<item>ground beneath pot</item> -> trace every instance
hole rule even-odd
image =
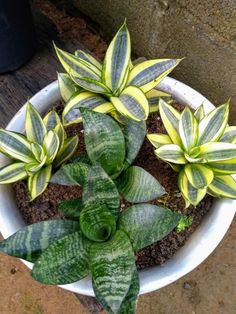
[[[191,206],[185,210],[185,204],[177,185],[177,173],[174,172],[169,165],[160,160],[155,157],[152,146],[146,138],[134,164],[142,167],[150,173],[163,185],[167,193],[161,198],[149,202],[156,205],[163,205],[175,211],[184,213],[192,217],[193,221],[192,225],[182,232],[177,232],[175,229],[163,239],[143,249],[136,254],[136,263],[138,269],[144,269],[152,266],[161,264],[172,257],[177,250],[182,247],[188,238],[195,230],[200,223],[205,214],[210,210],[212,202],[212,197],[207,196],[201,201],[197,207]],[[60,202],[64,200],[80,197],[82,193],[82,189],[77,186],[70,187],[51,184],[48,187],[40,196],[33,201],[30,201],[25,180],[13,184],[16,196],[16,201],[19,208],[26,223],[29,224],[44,220],[63,218],[63,216],[57,211],[57,207]],[[79,156],[85,152],[85,148],[82,127],[82,123],[73,125],[66,128],[68,136],[79,134],[79,145],[75,154]],[[165,133],[164,127],[161,121],[159,113],[153,113],[147,121],[147,128],[149,133]],[[57,104],[54,108],[60,115],[63,108],[63,104]],[[121,201],[121,207],[124,209],[131,205]],[[180,105],[174,102],[174,106],[180,111],[184,108]]]
[[[107,45],[99,34],[99,27],[81,15],[68,0],[34,0],[35,6],[34,13],[38,42],[38,51],[32,60],[18,71],[0,76],[0,126],[4,127],[26,100],[52,81],[56,79],[55,69],[62,71],[53,51],[52,40],[65,49],[72,51],[86,48],[102,58]],[[206,314],[210,313],[219,314],[236,314],[235,288],[236,269],[235,265],[236,255],[236,222],[234,222],[224,239],[211,256],[195,270],[175,283],[158,291],[139,297],[137,314]],[[56,287],[41,285],[33,280],[30,275],[30,271],[18,260],[0,253],[0,285],[2,289],[0,296],[0,314],[73,314],[98,313],[94,302],[80,296],[80,303],[74,294]],[[81,303],[86,305],[86,310],[82,307]],[[174,53],[172,57],[180,57]],[[53,3],[57,3],[57,8]]]

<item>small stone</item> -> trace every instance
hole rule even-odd
[[[183,285],[183,288],[187,290],[191,289],[192,287],[190,283],[189,282],[185,282]]]
[[[18,268],[14,266],[10,271],[11,274],[15,274],[18,270]]]

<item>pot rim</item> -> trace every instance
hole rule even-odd
[[[178,250],[173,257],[162,265],[139,271],[140,279],[140,294],[142,294],[157,290],[175,281],[190,272],[205,260],[213,251],[223,238],[229,227],[233,219],[236,209],[236,201],[227,199],[215,199],[211,209],[204,218],[200,225],[188,239],[183,247]],[[0,231],[5,239],[25,225],[14,200],[14,194],[11,185],[0,185]],[[206,113],[214,109],[213,104],[202,95],[190,87],[179,81],[170,77],[166,77],[158,86],[158,89],[169,93],[178,101],[195,109],[203,103]],[[55,81],[41,90],[30,99],[30,102],[38,109],[41,114],[45,113],[60,97],[57,81]],[[65,289],[75,293],[91,296],[94,296],[90,277],[87,277],[75,283],[59,286]],[[7,126],[8,130],[24,132],[24,119],[26,108],[26,103],[15,115],[11,120]],[[0,166],[5,165],[8,160],[5,156],[0,154]],[[23,260],[21,261],[31,269],[33,264]]]

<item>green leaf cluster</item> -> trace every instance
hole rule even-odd
[[[193,114],[187,106],[181,114],[163,100],[160,100],[159,105],[161,118],[167,132],[167,134],[148,134],[148,138],[155,148],[155,152],[156,156],[170,164],[175,171],[179,172],[178,179],[179,188],[186,202],[186,207],[190,204],[197,205],[207,193],[215,197],[236,198],[236,182],[232,175],[236,173],[236,126],[228,126],[229,103],[222,105],[206,114],[202,104]]]
[[[133,65],[131,61],[131,46],[130,35],[125,22],[118,31],[108,47],[105,57],[102,63],[86,52],[79,50],[72,54],[62,50],[55,46],[56,53],[62,65],[67,73],[58,74],[58,78],[59,86],[62,97],[66,103],[63,113],[63,124],[68,124],[81,122],[81,118],[80,107],[92,109],[98,112],[108,113],[118,120],[120,115],[124,116],[137,121],[142,121],[147,119],[150,112],[158,110],[158,104],[157,100],[161,97],[169,98],[169,95],[154,89],[154,87],[176,67],[181,60],[179,59],[161,59],[147,60],[137,64]]]
[[[164,190],[155,178],[141,168],[130,165],[136,156],[146,134],[145,124],[131,121],[121,129],[119,125],[109,116],[86,109],[81,110],[84,127],[84,136],[88,157],[79,158],[72,163],[63,166],[52,177],[53,182],[73,185],[78,184],[83,187],[82,198],[61,202],[58,209],[64,214],[66,220],[55,220],[40,222],[24,228],[0,243],[0,250],[10,255],[25,259],[34,263],[32,274],[33,278],[44,284],[67,284],[81,279],[90,274],[92,278],[93,287],[96,297],[108,313],[134,313],[139,289],[139,278],[135,263],[135,252],[166,236],[170,231],[178,225],[182,215],[163,207],[143,203],[164,194]],[[126,199],[137,204],[131,206],[122,211],[120,209],[120,199],[119,190]]]
[[[50,111],[43,120],[36,109],[28,102],[26,107],[25,130],[25,135],[10,131],[0,129],[0,152],[14,160],[14,162],[0,169],[0,184],[9,184],[27,178],[29,192],[32,199],[36,198],[39,195],[45,190],[51,177],[53,168],[57,168],[66,162],[73,155],[78,143],[78,137],[75,136],[67,138],[65,131],[58,115],[54,110]]]

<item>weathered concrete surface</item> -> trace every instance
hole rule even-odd
[[[95,1],[91,0],[73,0],[75,5],[85,14],[89,16],[99,24],[104,34],[107,38],[111,38],[116,31],[126,18],[131,33],[133,52],[140,56],[144,56],[149,58],[160,57],[187,57],[175,71],[173,76],[185,82],[206,96],[216,105],[221,104],[232,96],[232,107],[231,122],[236,123],[236,0],[230,0],[142,0],[99,0]]]

